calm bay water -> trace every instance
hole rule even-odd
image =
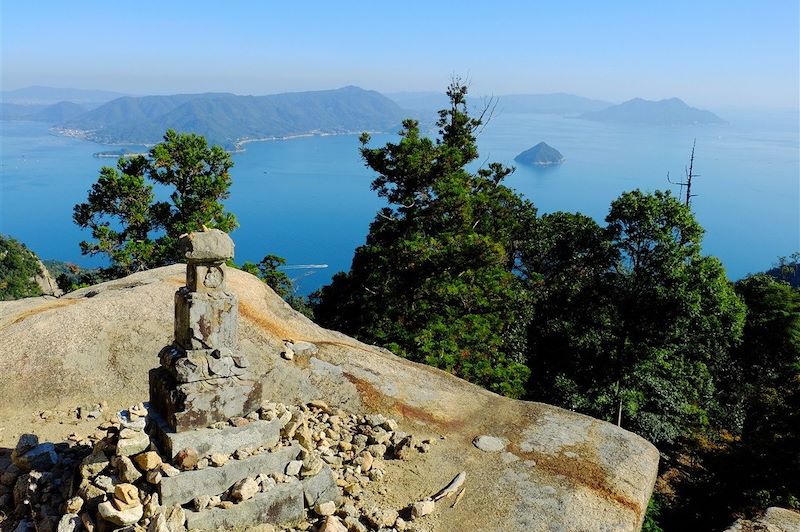
[[[480,161],[499,161],[513,166],[513,156],[543,140],[561,151],[567,162],[555,168],[518,167],[506,183],[532,200],[542,212],[563,211],[582,212],[603,221],[611,201],[624,191],[639,188],[650,191],[660,188],[678,189],[667,182],[667,171],[674,179],[683,177],[693,138],[697,139],[694,211],[706,231],[703,251],[721,258],[732,280],[769,267],[778,257],[800,249],[800,143],[797,114],[726,114],[728,126],[656,128],[608,125],[549,115],[498,114],[479,135]],[[288,265],[314,266],[287,269],[304,294],[326,283],[334,272],[348,268],[355,247],[363,243],[369,223],[383,202],[368,188],[373,176],[359,159],[357,135],[300,138],[247,144],[245,153],[234,154],[233,185],[226,207],[237,215],[241,226],[233,233],[238,261],[257,261],[270,252],[286,257]],[[89,237],[71,222],[72,205],[84,200],[102,165],[114,165],[114,159],[95,159],[91,154],[109,147],[49,134],[46,124],[4,121],[0,125],[0,232],[21,240],[42,257],[66,260],[91,267],[103,261],[80,256],[78,241]],[[372,145],[379,146],[395,136],[375,134]]]

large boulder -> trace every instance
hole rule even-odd
[[[796,532],[800,531],[800,512],[798,512],[778,507],[769,507],[761,518],[754,520],[739,519],[730,526],[725,532]]]
[[[438,502],[433,521],[438,530],[639,530],[657,474],[658,452],[649,442],[614,425],[552,406],[504,398],[433,368],[403,360],[387,351],[322,328],[291,309],[259,279],[235,269],[227,274],[228,290],[239,297],[239,350],[248,356],[262,380],[265,399],[290,403],[318,400],[357,414],[378,412],[399,420],[400,429],[433,441],[429,452],[416,454],[411,460],[385,460],[387,484],[390,488],[384,499],[387,506],[400,509],[425,496],[435,494],[460,472],[466,471],[465,494],[456,507]],[[54,301],[40,298],[0,303],[0,343],[5,349],[0,361],[0,374],[15,376],[0,381],[0,425],[18,425],[0,432],[0,445],[11,446],[12,432],[35,432],[37,427],[28,427],[31,411],[64,408],[105,400],[118,408],[148,399],[147,372],[160,364],[156,354],[172,340],[174,292],[185,283],[185,266],[173,265],[76,291]],[[297,353],[291,361],[281,357],[287,342],[309,342],[319,349]],[[484,451],[472,443],[479,436],[491,436],[505,443],[502,449]]]

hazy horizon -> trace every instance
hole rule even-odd
[[[698,5],[687,1],[645,6],[628,0],[601,4],[574,2],[542,5],[508,2],[498,5],[444,2],[418,9],[396,10],[394,5],[359,7],[355,2],[305,4],[302,10],[291,6],[243,2],[221,6],[207,2],[173,2],[162,5],[146,0],[131,9],[94,1],[70,5],[52,1],[2,4],[2,90],[12,90],[34,85],[115,91],[134,95],[215,92],[255,95],[334,88],[351,85],[383,92],[442,92],[453,73],[468,79],[473,95],[566,93],[617,103],[637,97],[653,100],[677,97],[693,106],[711,108],[797,108],[800,88],[800,40],[797,3],[778,0],[757,3],[710,1]]]

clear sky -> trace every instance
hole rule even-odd
[[[98,1],[2,0],[2,87],[6,90],[32,85],[101,89],[140,94],[216,91],[255,94],[340,87],[349,84],[382,91],[442,90],[453,73],[468,77],[474,94],[566,92],[620,102],[636,96],[652,99],[677,96],[691,104],[712,107],[740,106],[797,107],[800,82],[799,0],[648,0],[448,1],[422,0],[391,1],[246,1],[110,0]]]

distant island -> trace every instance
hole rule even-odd
[[[563,163],[564,158],[560,152],[544,142],[541,142],[516,156],[514,160],[519,163],[538,166],[548,166],[557,165]]]
[[[367,131],[387,131],[399,126],[405,114],[396,103],[377,92],[349,86],[342,89],[278,94],[265,96],[242,96],[226,93],[185,94],[164,96],[120,97],[89,111],[56,124],[53,128],[55,132],[104,144],[146,145],[158,142],[169,127],[179,131],[190,131],[204,136],[211,142],[233,150],[250,141],[309,135],[352,133]]]
[[[699,125],[724,124],[728,123],[712,112],[691,107],[678,98],[674,98],[657,101],[648,101],[640,98],[636,98],[601,110],[583,113],[580,118],[596,121],[628,124],[670,126],[675,125]]]

